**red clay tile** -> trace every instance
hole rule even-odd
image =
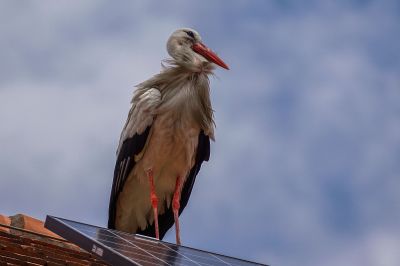
[[[45,236],[39,236],[13,229],[8,232],[0,231],[0,265],[52,265],[56,266],[61,265],[71,265],[75,266],[92,265],[102,266],[107,264],[93,255],[86,252],[71,243],[65,241],[52,239],[47,237],[49,235],[57,236],[43,227],[43,222],[25,215],[16,215],[11,217],[11,225],[16,227],[19,226],[24,229],[47,235]]]
[[[58,238],[62,239],[62,238],[44,227],[44,223],[41,221],[32,217],[26,215],[20,214],[16,214],[18,215],[10,216],[11,221],[11,225],[19,228],[31,231],[49,236]]]
[[[11,219],[9,217],[2,215],[0,215],[0,224],[8,225],[8,227],[11,223]],[[0,226],[0,231],[6,232],[10,232],[9,228]]]

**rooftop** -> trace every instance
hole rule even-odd
[[[0,265],[109,265],[100,259],[69,242],[45,228],[43,222],[30,216],[20,214],[9,217],[0,214]]]

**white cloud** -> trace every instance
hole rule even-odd
[[[398,103],[400,99],[398,70],[400,63],[391,59],[391,43],[397,44],[398,17],[392,13],[390,4],[374,2],[358,8],[334,2],[327,2],[294,11],[271,2],[266,11],[274,16],[257,15],[261,8],[233,4],[228,7],[235,18],[224,14],[225,5],[210,8],[202,3],[200,8],[178,2],[179,6],[163,6],[162,13],[155,4],[118,7],[96,2],[53,4],[49,2],[29,7],[2,7],[0,28],[2,36],[0,55],[8,60],[0,61],[0,147],[1,202],[7,202],[1,209],[7,214],[23,212],[43,218],[48,213],[98,224],[105,224],[115,149],[120,130],[126,117],[133,86],[159,71],[161,59],[165,58],[164,44],[170,32],[183,24],[195,25],[203,34],[203,39],[230,64],[232,71],[217,71],[218,78],[211,81],[217,125],[217,140],[212,147],[211,161],[203,166],[190,202],[182,217],[182,227],[185,244],[278,265],[310,265],[333,264],[397,265],[400,261],[396,253],[400,203],[397,159],[400,144]]]

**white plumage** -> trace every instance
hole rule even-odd
[[[152,88],[140,95],[137,90],[131,102],[132,106],[130,111],[126,122],[120,137],[119,145],[117,150],[117,154],[119,154],[123,141],[134,136],[136,134],[142,134],[147,127],[151,125],[156,114],[156,110],[158,106],[161,102],[161,94],[159,90],[154,88]]]

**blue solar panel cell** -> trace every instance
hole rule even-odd
[[[263,265],[256,263],[222,255],[182,246],[180,246],[143,236],[121,232],[91,225],[51,216],[47,216],[45,226],[57,234],[74,243],[84,249],[97,255],[113,265],[189,265],[200,265],[205,266],[218,265],[225,266],[230,265],[234,266],[255,265]]]

